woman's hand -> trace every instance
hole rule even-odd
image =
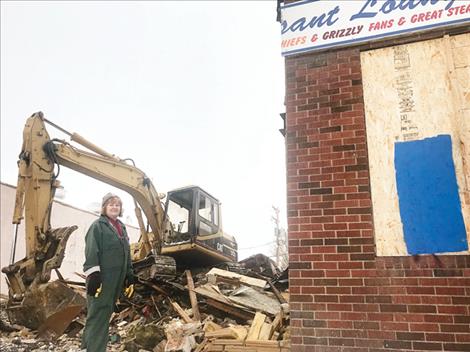
[[[101,291],[101,287],[102,283],[101,276],[99,271],[96,271],[87,276],[86,281],[87,294],[91,296],[98,297],[98,296]]]

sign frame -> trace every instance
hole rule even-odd
[[[344,47],[389,38],[426,31],[433,29],[454,27],[470,23],[470,0],[353,0],[341,0],[337,1],[325,0],[306,0],[287,4],[281,6],[281,45],[282,55],[286,57],[307,52],[318,51],[338,47]],[[374,23],[381,24],[385,21],[392,22],[391,28],[373,29]],[[456,8],[462,8],[466,12],[462,14],[456,13]],[[332,33],[342,37],[332,38],[324,38]],[[433,14],[439,18],[429,19]],[[366,35],[359,33],[365,29]],[[399,24],[400,19],[406,23]],[[448,17],[455,18],[448,21]],[[360,32],[355,34],[354,29]],[[410,24],[413,20],[418,22]]]

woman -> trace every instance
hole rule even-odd
[[[81,348],[89,352],[105,352],[108,340],[109,322],[116,302],[123,290],[124,285],[129,286],[128,292],[133,290],[132,286],[134,279],[131,265],[129,239],[124,224],[118,219],[122,214],[122,200],[114,194],[108,193],[103,197],[101,215],[90,227],[86,235],[84,272],[86,276],[87,296],[87,317],[83,335]]]

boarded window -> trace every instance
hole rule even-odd
[[[365,110],[375,234],[378,255],[385,256],[457,252],[468,253],[470,232],[470,34],[456,36],[375,50],[360,53],[364,85]]]

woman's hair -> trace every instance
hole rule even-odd
[[[114,200],[118,200],[120,205],[120,210],[119,217],[122,217],[123,211],[122,205],[122,201],[118,196],[114,195],[110,197],[109,197],[103,202],[101,210],[101,215],[107,215],[106,212],[106,208],[109,203]]]

